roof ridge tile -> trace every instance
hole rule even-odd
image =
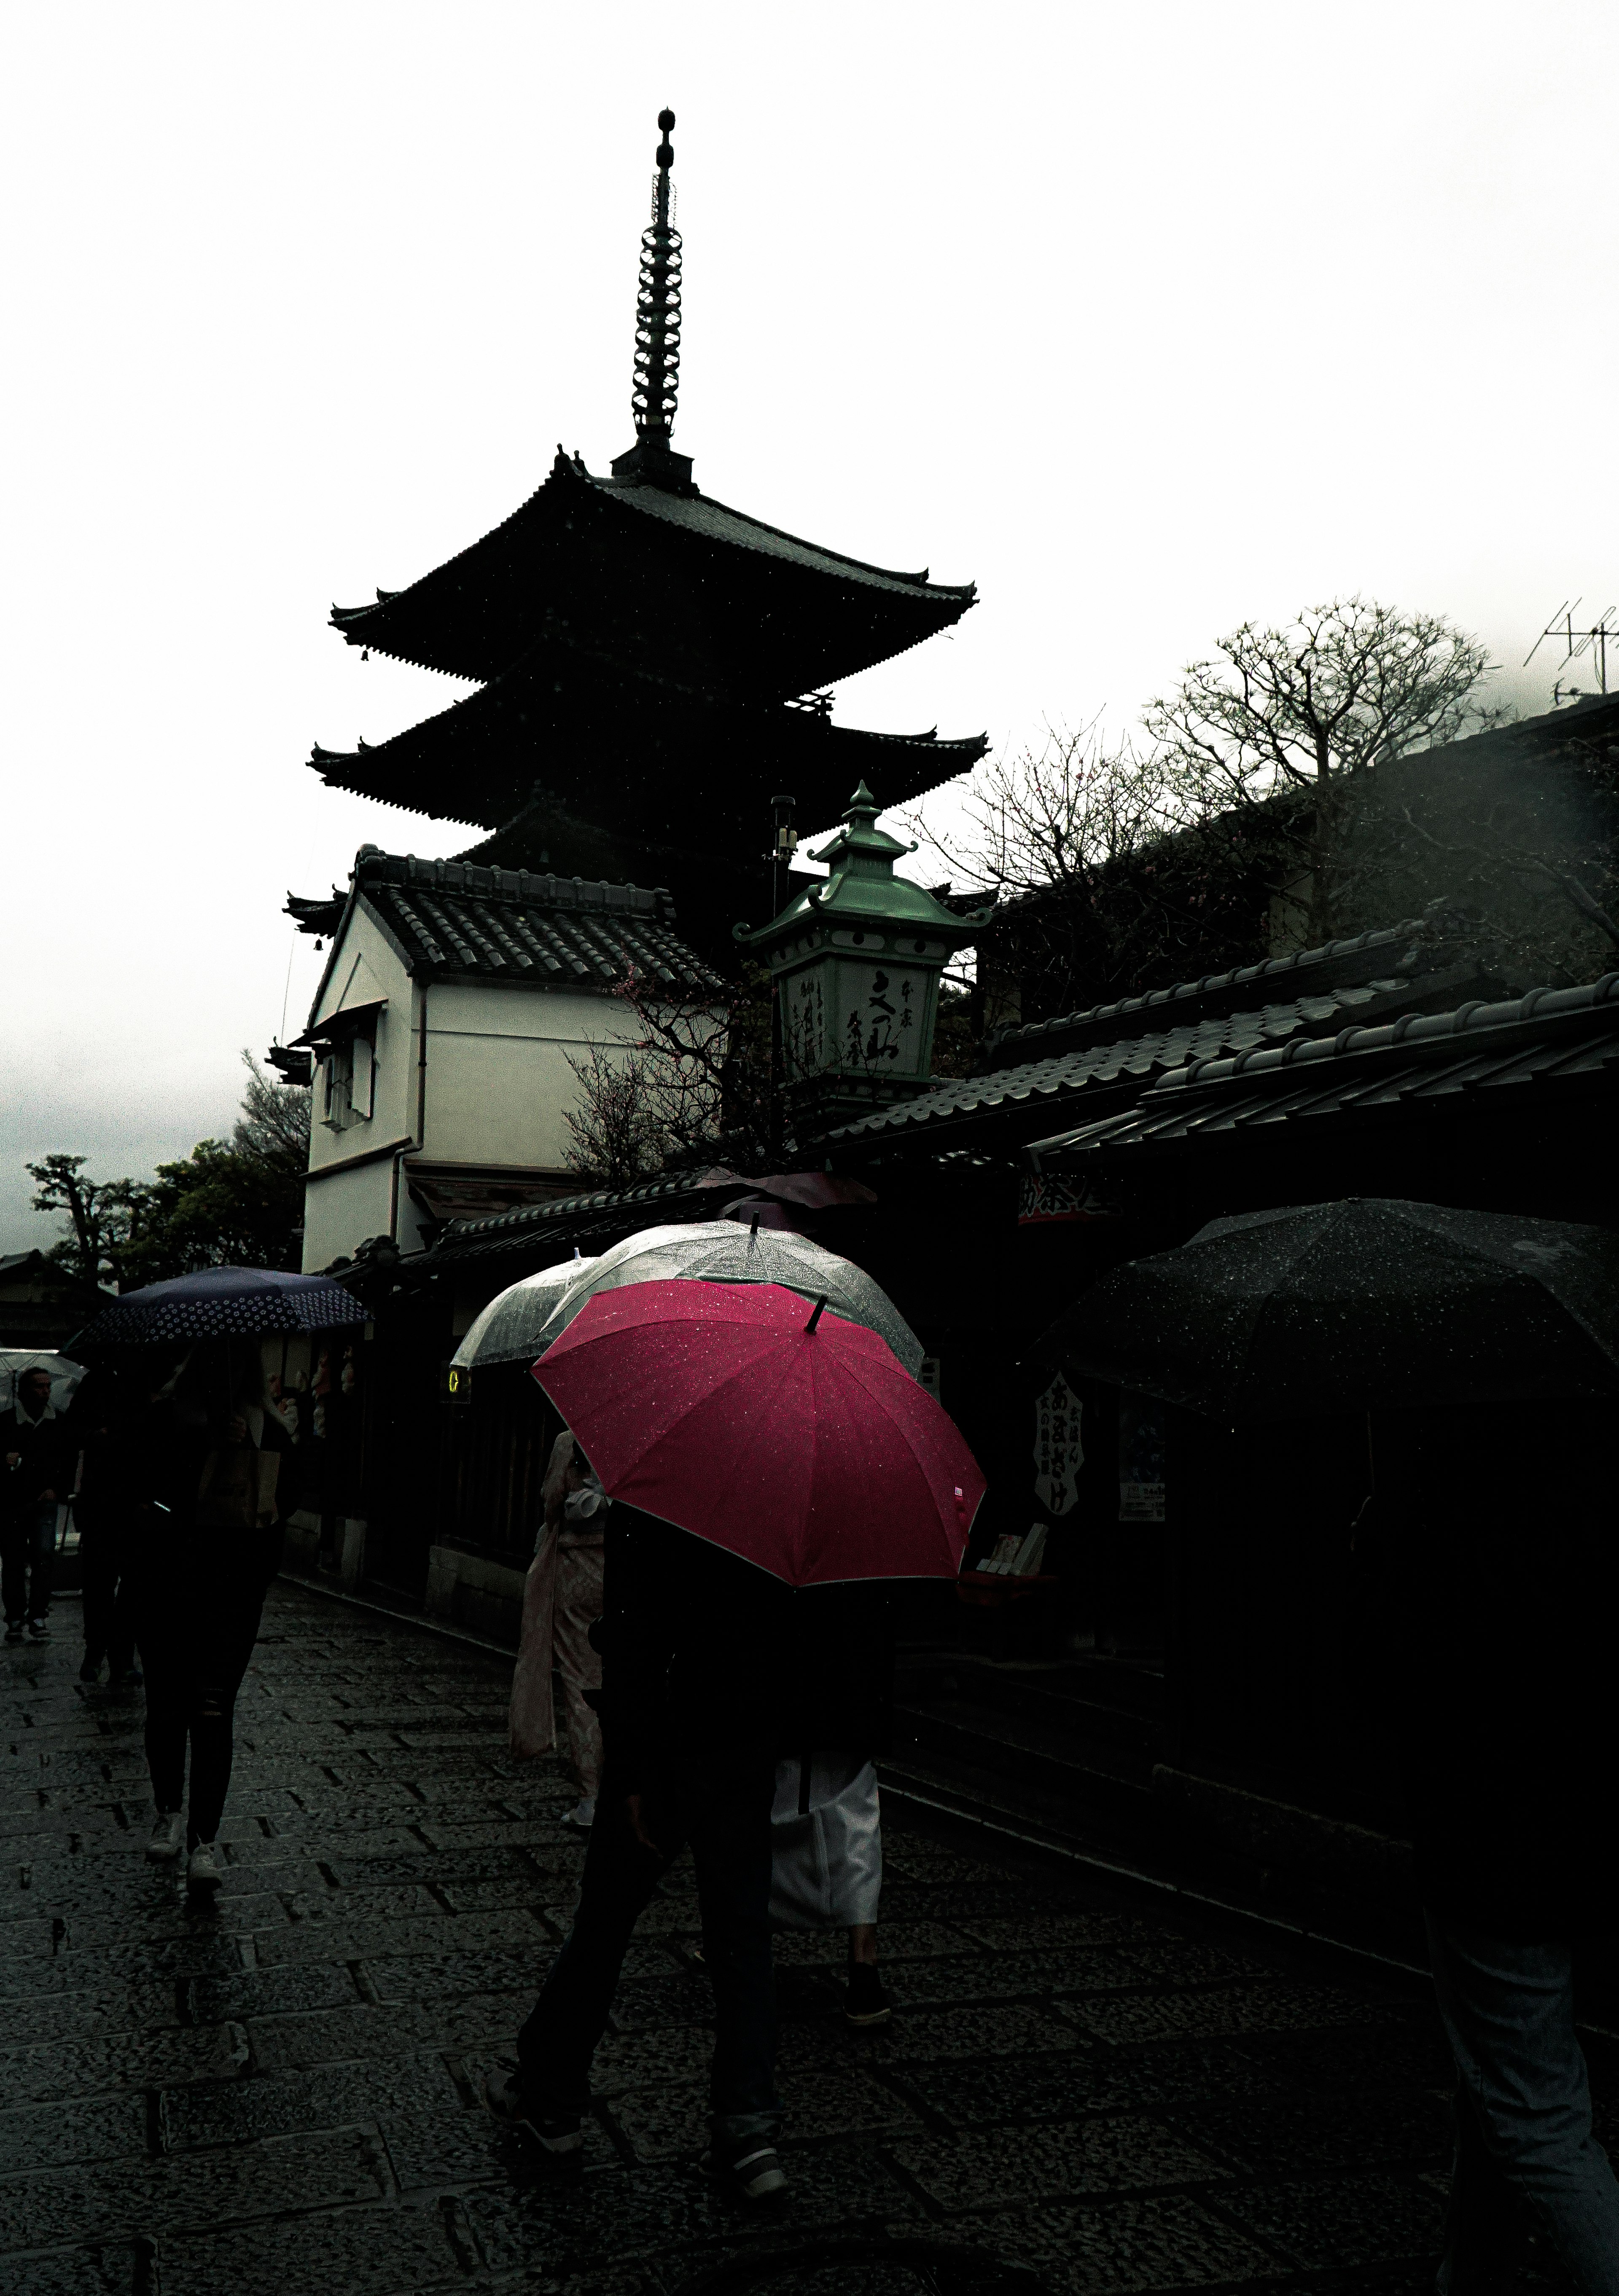
[[[1031,1022],[1008,1025],[997,1030],[990,1041],[990,1052],[1069,1029],[1089,1029],[1133,1011],[1144,1011],[1256,980],[1266,980],[1405,939],[1422,928],[1425,920],[1413,918],[1256,963],[1150,990],[1133,996]]]

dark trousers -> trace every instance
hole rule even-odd
[[[233,1710],[256,1639],[264,1601],[262,1592],[226,1605],[146,1616],[136,1629],[145,1673],[145,1749],[158,1810],[173,1811],[187,1807],[187,1846],[215,1840],[225,1806],[234,1757]],[[186,1758],[190,1752],[190,1794],[186,1804]]]
[[[1466,1930],[1430,1913],[1426,1920],[1438,2004],[1458,2069],[1457,2139],[1445,2244],[1437,2285],[1442,2296],[1467,2296],[1511,2285],[1521,2206],[1549,2239],[1579,2296],[1615,2296],[1619,2290],[1619,2182],[1591,2130],[1591,2107],[1585,2059],[1574,2026],[1571,1948],[1566,1944],[1516,1944]]]
[[[780,2124],[775,2089],[776,2009],[768,1909],[772,1858],[770,1819],[776,1767],[773,1759],[719,1753],[670,1759],[657,1782],[643,1791],[642,1824],[657,1848],[655,1856],[636,1840],[610,1751],[589,1841],[579,1903],[569,1934],[517,2043],[522,2084],[530,2112],[542,2118],[564,2118],[588,2105],[590,2061],[606,2024],[633,1926],[678,1851],[689,1841],[694,1855],[707,1971],[713,1987],[717,2026],[710,2096],[717,2142],[732,2145],[756,2136],[772,2142]]]
[[[122,1522],[82,1515],[78,1525],[86,1655],[91,1661],[107,1659],[115,1676],[134,1664],[136,1635],[133,1604],[127,1573],[127,1533]]]
[[[0,1530],[0,1600],[8,1625],[26,1618],[43,1619],[49,1611],[58,1515],[58,1503],[36,1500],[7,1518]]]

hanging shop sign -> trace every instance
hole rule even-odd
[[[1124,1522],[1163,1522],[1165,1519],[1165,1437],[1163,1406],[1152,1398],[1125,1393],[1121,1397],[1119,1417],[1120,1521]]]
[[[1024,1177],[1020,1184],[1017,1224],[1021,1226],[1089,1221],[1111,1216],[1112,1209],[1085,1181],[1045,1173]]]
[[[1035,1491],[1040,1506],[1052,1516],[1064,1515],[1077,1505],[1079,1472],[1084,1458],[1081,1437],[1082,1402],[1060,1373],[1035,1400]]]

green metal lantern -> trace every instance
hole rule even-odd
[[[930,1078],[941,973],[949,959],[979,939],[992,917],[994,905],[961,916],[925,889],[894,874],[894,859],[914,849],[875,827],[880,808],[863,781],[843,817],[845,827],[811,858],[829,864],[830,876],[802,890],[770,923],[756,931],[738,925],[736,939],[768,956],[779,1000],[782,1079],[793,1102],[812,1102],[818,1118],[848,1119],[874,1107],[926,1089]]]

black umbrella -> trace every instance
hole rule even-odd
[[[366,1312],[350,1293],[331,1277],[223,1266],[146,1286],[122,1297],[94,1318],[71,1343],[78,1347],[190,1341],[212,1337],[308,1332],[359,1324]]]
[[[1116,1268],[1051,1328],[1046,1341],[1073,1369],[1233,1422],[1492,1399],[1566,1398],[1619,1394],[1619,1234],[1603,1228],[1385,1198],[1272,1210],[1211,1222],[1184,1247]]]

